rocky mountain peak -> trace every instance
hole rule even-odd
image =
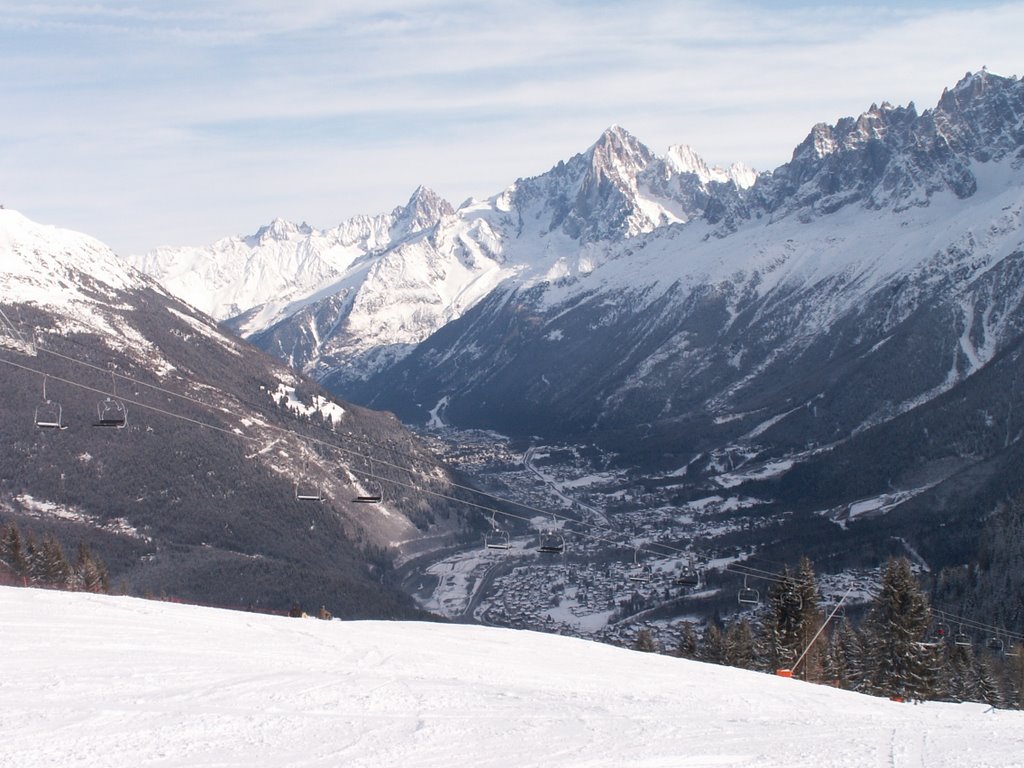
[[[602,174],[623,181],[633,178],[655,159],[654,154],[629,132],[617,125],[613,125],[605,130],[588,152],[594,173],[598,175]]]
[[[426,230],[436,225],[442,217],[453,215],[456,211],[450,203],[435,192],[427,187],[420,185],[413,193],[406,205],[395,209],[394,214],[397,224],[410,234]]]
[[[298,224],[282,218],[276,217],[267,225],[260,228],[249,240],[255,245],[262,244],[272,241],[283,242],[297,237],[307,237],[314,231],[307,223]]]
[[[937,106],[928,116],[934,125],[934,130],[954,151],[968,155],[982,162],[1000,157],[1024,145],[1024,83],[1016,77],[1003,77],[984,70],[977,73],[968,73],[951,89],[945,89]]]
[[[758,173],[741,162],[735,162],[727,169],[723,169],[717,166],[711,166],[691,147],[687,145],[671,145],[664,159],[668,174],[690,174],[696,177],[700,183],[707,184],[712,182],[723,183],[732,182],[740,189],[750,188],[756,180]]]

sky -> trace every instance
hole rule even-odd
[[[928,108],[969,70],[1024,76],[1019,35],[1024,26],[1024,2],[853,0],[853,4],[800,0],[530,0],[508,3],[470,3],[451,0],[292,0],[183,0],[173,3],[103,0],[29,3],[0,0],[0,202],[38,221],[87,232],[126,256],[164,245],[204,245],[224,236],[252,233],[276,216],[328,228],[354,215],[383,213],[405,203],[418,185],[430,187],[455,204],[496,194],[520,177],[534,176],[588,148],[609,125],[620,125],[661,155],[673,144],[688,144],[712,164],[742,163],[766,171],[786,162],[813,125],[861,113],[877,101]]]

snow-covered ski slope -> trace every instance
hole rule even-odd
[[[370,621],[352,622],[301,620],[123,598],[0,587],[0,766],[43,766],[401,766],[405,768],[468,766],[603,766],[657,768],[706,766],[955,768],[1024,766],[1024,712],[989,711],[982,705],[902,704],[761,674],[630,651],[572,638],[475,626]]]

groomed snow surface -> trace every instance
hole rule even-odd
[[[447,768],[454,766],[634,766],[641,768],[685,766],[836,767],[862,766],[996,767],[1024,765],[1024,714],[969,704],[901,704],[783,678],[625,650],[572,638],[474,626],[370,621],[350,622],[284,618],[124,598],[0,587],[0,766],[389,766]]]

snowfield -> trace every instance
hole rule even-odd
[[[990,711],[982,705],[902,704],[766,675],[629,651],[571,638],[475,626],[371,621],[354,622],[301,620],[123,598],[0,587],[0,766],[401,766],[405,768],[465,766],[634,766],[640,768],[712,766],[795,767],[865,766],[996,767],[1024,765],[1024,712]]]

